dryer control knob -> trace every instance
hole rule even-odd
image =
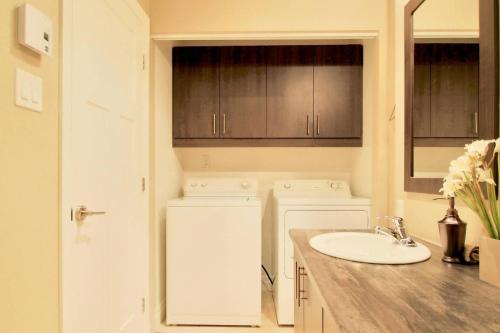
[[[242,181],[241,186],[243,189],[248,189],[250,186],[251,185],[247,182],[243,182]]]
[[[285,185],[284,183],[284,188],[288,190],[291,189],[291,184],[287,183]]]
[[[202,187],[204,188],[207,187],[207,183],[202,183],[201,186]]]
[[[341,187],[340,186],[338,183],[331,183],[330,186],[332,189],[336,191],[337,190]]]
[[[198,184],[196,183],[192,183],[189,185],[193,188],[197,187]]]

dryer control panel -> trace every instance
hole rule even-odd
[[[346,181],[340,180],[284,180],[275,182],[274,187],[274,195],[277,197],[326,197],[347,198],[351,198],[351,193],[349,185]]]

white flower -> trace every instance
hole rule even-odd
[[[450,162],[449,173],[451,178],[456,179],[460,179],[464,180],[472,175],[472,171],[476,166],[477,162],[470,156],[465,154],[454,160]]]
[[[440,190],[440,192],[442,192],[444,196],[449,197],[455,197],[456,193],[462,189],[463,189],[464,185],[464,184],[463,180],[450,177],[450,175],[445,178],[444,179],[443,186]]]
[[[485,182],[494,185],[496,185],[494,180],[491,176],[490,172],[487,171],[482,168],[476,168],[476,176],[478,181],[481,182]]]
[[[470,144],[466,144],[464,149],[468,152],[466,153],[473,158],[483,160],[488,151],[488,148],[491,143],[495,142],[495,140],[478,140],[473,142]]]
[[[500,153],[500,138],[499,138],[495,140],[495,145],[494,152],[496,153]]]

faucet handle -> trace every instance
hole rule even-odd
[[[390,218],[391,220],[397,228],[399,228],[404,227],[403,218],[401,217],[392,217]]]
[[[410,247],[415,247],[416,243],[409,237],[406,231],[402,217],[390,216],[386,216],[382,217],[377,217],[377,219],[382,220],[388,220],[393,223],[394,229],[390,229],[395,237],[399,242],[402,245]],[[381,231],[380,227],[376,227],[376,233],[380,233]]]
[[[390,221],[394,224],[394,227],[399,228],[403,226],[403,219],[402,217],[390,216],[381,216],[377,217],[377,220],[381,220]]]

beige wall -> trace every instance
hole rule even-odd
[[[137,0],[137,1],[146,13],[147,14],[149,15],[150,13],[150,0]]]
[[[414,28],[417,32],[424,31],[479,31],[479,0],[427,0],[416,10],[414,18]]]
[[[403,212],[408,223],[409,231],[414,234],[428,240],[435,242],[439,242],[438,228],[436,222],[443,217],[447,208],[447,203],[444,201],[433,201],[438,195],[411,193],[404,192],[404,103],[404,10],[407,0],[396,0],[395,5],[395,60],[395,71],[396,115],[395,123],[393,124],[389,133],[389,139],[391,143],[390,149],[391,171],[390,185],[391,199],[390,204],[392,213]],[[464,221],[468,222],[467,243],[472,244],[476,243],[480,233],[480,225],[478,220],[471,211],[459,202],[457,206],[460,214]]]
[[[243,1],[212,0],[208,3],[203,0],[151,0],[152,34],[173,34],[223,32],[293,32],[316,31],[341,31],[378,30],[386,23],[384,19],[386,14],[386,1],[360,0],[347,1],[343,0],[275,0],[271,1],[265,0]]]
[[[0,158],[0,332],[41,332],[53,333],[58,331],[59,323],[59,280],[58,249],[59,141],[58,93],[59,73],[59,18],[60,8],[59,1],[47,0],[33,0],[29,2],[44,12],[54,21],[54,49],[52,57],[40,56],[18,44],[16,34],[17,30],[16,7],[26,2],[21,0],[1,0],[0,6]],[[43,78],[43,113],[38,113],[14,106],[15,69],[19,67]]]
[[[447,175],[450,162],[451,161],[457,158],[464,153],[463,147],[414,147],[413,152],[414,162],[413,160],[414,170],[414,177],[423,178],[442,178]]]

